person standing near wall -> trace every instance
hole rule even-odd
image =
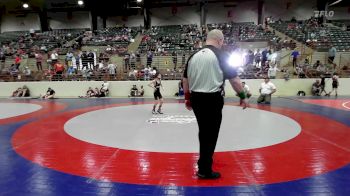
[[[199,139],[200,147],[197,176],[202,179],[215,179],[220,178],[221,174],[212,170],[213,158],[222,119],[222,111],[224,103],[224,99],[222,93],[225,79],[229,79],[232,86],[242,100],[243,109],[247,107],[247,99],[242,85],[237,73],[236,69],[228,65],[228,56],[221,49],[224,43],[224,36],[221,30],[215,29],[207,34],[206,46],[202,49],[190,57],[185,68],[183,80],[183,86],[185,94],[185,105],[188,110],[193,110],[196,117],[199,128]]]
[[[260,94],[260,96],[258,98],[257,103],[260,104],[262,103],[269,104],[271,103],[271,95],[276,92],[276,88],[275,86],[270,80],[267,76],[265,76],[263,84],[262,82],[259,90]]]

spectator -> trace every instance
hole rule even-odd
[[[69,66],[68,70],[67,71],[67,75],[70,76],[74,75],[76,73],[76,69],[72,66]]]
[[[321,89],[321,85],[320,80],[317,79],[313,84],[312,87],[312,95],[315,96],[320,96]]]
[[[4,51],[0,49],[0,72],[1,72],[5,65],[5,63],[6,57],[4,52],[2,52]]]
[[[16,55],[14,65],[15,65],[17,70],[19,69],[22,59],[21,59],[20,55]]]
[[[89,87],[87,91],[85,96],[79,96],[79,98],[87,98],[96,97],[96,92],[91,88],[93,87]]]
[[[319,60],[317,60],[315,64],[313,66],[314,69],[317,69],[321,64]]]
[[[320,94],[321,96],[324,91],[325,95],[327,95],[327,92],[325,90],[326,84],[325,80],[325,76],[323,75],[321,75],[320,91]]]
[[[327,68],[324,64],[320,64],[317,68],[316,71],[317,69],[318,74],[322,75],[320,74],[326,74],[327,72]]]
[[[28,66],[25,66],[24,71],[23,69],[23,73],[26,79],[30,79],[31,77],[31,71]]]
[[[105,80],[102,84],[102,86],[100,90],[99,97],[103,97],[108,96],[109,92],[109,83],[106,81]]]
[[[291,54],[291,55],[293,59],[293,67],[294,69],[297,65],[297,60],[299,55],[300,55],[298,51],[295,49],[294,50]]]
[[[177,54],[175,50],[172,52],[172,59],[174,66],[174,70],[176,70],[177,62]]]
[[[133,85],[133,86],[130,91],[130,95],[128,96],[135,97],[138,95],[138,89],[136,85]]]
[[[328,62],[332,64],[333,64],[333,62],[337,52],[336,48],[332,45],[331,45],[329,50],[328,53]]]
[[[22,88],[21,87],[17,88],[12,94],[11,97],[18,97],[22,96]]]
[[[58,52],[57,54],[56,50],[53,50],[50,56],[52,65],[55,65],[58,60]]]
[[[125,71],[130,70],[130,54],[126,53],[124,56],[124,69]]]
[[[67,66],[68,67],[70,67],[72,64],[73,58],[74,56],[72,52],[71,51],[68,51],[67,55],[66,53],[66,60],[65,58]]]
[[[144,80],[150,80],[150,76],[151,68],[147,66],[146,66],[143,71],[144,71]]]
[[[152,64],[153,59],[153,55],[151,51],[148,51],[147,58],[147,65],[149,68]]]
[[[262,103],[269,104],[271,103],[271,95],[276,92],[276,88],[274,84],[271,82],[270,81],[268,77],[266,77],[265,76],[263,84],[262,82],[259,90],[260,94],[257,101],[258,104]]]
[[[54,70],[57,75],[61,75],[61,77],[65,69],[63,64],[61,64],[58,60],[54,65]]]
[[[53,99],[55,95],[55,91],[49,87],[45,95],[43,96],[40,95],[41,98],[44,99]]]
[[[261,59],[261,54],[259,49],[258,49],[255,55],[255,65],[258,69],[259,68],[262,66],[260,65]]]
[[[268,77],[271,79],[275,79],[276,77],[277,71],[280,71],[277,67],[276,65],[272,65],[268,70]]]
[[[30,97],[30,91],[26,85],[25,84],[22,88],[22,97]]]
[[[115,78],[113,79],[117,79],[115,77],[117,73],[117,71],[116,67],[117,69],[116,65],[115,65],[112,63],[108,64],[108,66],[109,76]]]
[[[89,52],[87,55],[87,63],[89,67],[89,69],[96,69],[95,66],[95,56],[94,52],[90,51]]]
[[[38,71],[42,71],[43,70],[42,67],[43,56],[42,55],[40,52],[36,52],[35,55],[37,69]]]
[[[143,97],[144,95],[144,89],[142,84],[140,87],[140,91],[139,89],[138,94],[139,97]]]
[[[337,98],[337,91],[339,84],[339,82],[338,78],[340,78],[336,75],[333,75],[332,78],[332,91],[330,91],[327,95],[328,96],[330,96],[333,92],[334,91],[335,91],[335,95]]]

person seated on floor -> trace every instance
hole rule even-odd
[[[106,81],[104,81],[101,88],[99,92],[99,97],[104,97],[108,96],[109,92],[109,88],[107,87],[109,87],[109,83]]]
[[[55,91],[49,87],[45,95],[43,96],[39,96],[43,99],[53,99],[55,95]]]
[[[17,88],[12,94],[11,97],[20,97],[22,94],[22,88],[21,87]]]
[[[143,97],[144,95],[144,89],[142,84],[140,87],[140,91],[139,89],[138,94],[139,97]]]
[[[87,98],[96,97],[95,91],[91,88],[93,87],[89,87],[87,91],[85,96],[79,96],[79,98]]]
[[[27,86],[25,84],[22,88],[22,93],[21,97],[30,97],[30,92]]]
[[[320,96],[321,90],[321,84],[319,79],[318,79],[313,83],[312,88],[312,95],[315,96]]]
[[[136,97],[138,94],[138,89],[136,85],[133,85],[131,89],[130,90],[130,95],[128,96],[132,97]]]

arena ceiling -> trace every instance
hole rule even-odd
[[[101,16],[132,15],[136,14],[141,13],[143,7],[150,7],[148,8],[161,7],[186,6],[197,5],[202,2],[209,3],[219,3],[217,2],[225,3],[229,6],[233,6],[237,3],[249,1],[259,1],[257,0],[145,0],[141,3],[137,3],[136,0],[84,0],[85,4],[84,6],[77,6],[77,0],[0,0],[0,10],[5,10],[9,13],[22,14],[33,12],[39,12],[45,8],[48,12],[87,11],[92,11]],[[323,3],[328,1],[330,3],[339,2],[333,6],[337,6],[345,7],[350,6],[350,0],[316,0]],[[22,5],[25,1],[30,5],[30,9],[23,9]],[[270,0],[265,0],[266,4]]]

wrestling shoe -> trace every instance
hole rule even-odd
[[[160,109],[159,111],[158,109],[157,113],[159,114],[163,114]]]
[[[152,110],[152,114],[156,114],[158,113],[154,110]]]
[[[195,174],[197,175],[199,179],[217,179],[221,177],[221,174],[218,172],[212,172],[209,174],[201,174],[198,172]]]

